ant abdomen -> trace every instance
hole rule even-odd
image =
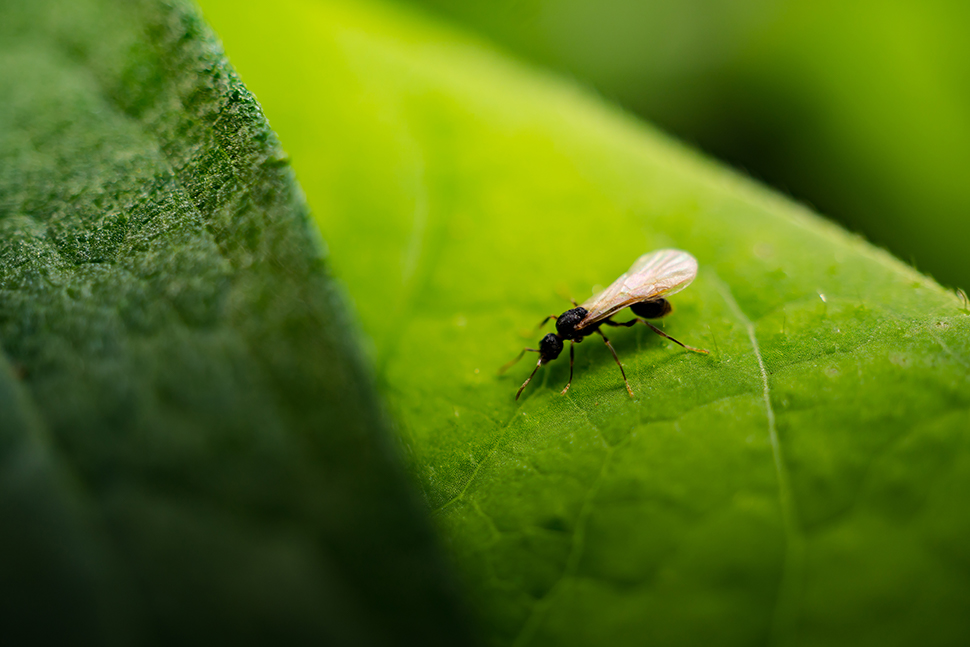
[[[659,300],[635,303],[630,306],[630,310],[636,315],[645,319],[658,319],[666,316],[672,311],[672,307],[669,301],[665,299],[657,299]]]

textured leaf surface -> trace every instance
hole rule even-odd
[[[353,349],[341,298],[332,288],[292,173],[254,99],[235,76],[193,8],[181,3],[94,1],[5,2],[0,11],[0,334],[5,359],[0,359],[0,595],[0,634],[12,643],[264,643],[276,640],[330,644],[398,644],[401,639],[450,645],[465,642],[454,594],[418,501],[410,496],[368,380]]]
[[[970,519],[964,509],[970,489],[970,319],[956,298],[913,270],[805,210],[699,157],[561,82],[523,69],[482,44],[384,4],[289,1],[273,5],[205,0],[202,6],[291,151],[296,169],[373,343],[381,379],[395,409],[414,469],[477,602],[492,645],[951,644],[970,633]],[[517,404],[512,395],[530,366],[496,378],[495,369],[539,336],[533,324],[608,283],[645,251],[669,245],[688,249],[702,264],[697,281],[677,298],[666,332],[712,351],[709,357],[688,354],[640,327],[611,334],[638,398],[630,401],[607,350],[593,338],[577,348],[577,380],[565,398],[558,393],[569,371],[563,358],[548,367]]]

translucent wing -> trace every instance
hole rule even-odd
[[[581,328],[606,318],[635,303],[657,299],[677,293],[687,287],[696,276],[698,265],[696,259],[688,253],[680,250],[666,249],[652,252],[642,256],[622,275],[607,288],[581,305],[589,313],[575,328]]]

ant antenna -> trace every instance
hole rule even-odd
[[[515,399],[518,400],[522,392],[526,387],[542,364],[542,359],[541,356],[535,368],[530,375],[517,391]]]
[[[553,320],[558,320],[558,316],[553,314],[548,316],[544,319],[542,321],[537,327],[537,330],[542,328],[548,321]]]
[[[500,375],[504,373],[515,364],[520,361],[526,352],[540,352],[539,350],[526,347],[515,358],[504,365],[499,369],[498,374]]]

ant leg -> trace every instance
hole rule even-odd
[[[543,319],[542,321],[537,327],[537,329],[541,329],[549,320],[557,320],[559,316],[555,315],[550,315]]]
[[[613,356],[615,361],[620,369],[628,392],[631,398],[633,398],[634,394],[629,384],[624,370],[616,353],[605,334],[603,334],[601,330],[597,329],[596,332],[603,337],[605,343],[610,350]]]
[[[498,372],[500,375],[502,374],[519,361],[520,361],[526,352],[540,352],[539,350],[526,347],[515,358],[501,367]]]
[[[525,381],[518,390],[514,399],[518,400],[522,392],[531,380],[539,368],[542,364],[542,358],[540,357],[536,367]]]
[[[688,350],[704,354],[709,354],[708,350],[691,347],[668,335],[645,320],[641,319],[638,319],[659,335],[679,345]]]
[[[634,319],[630,321],[624,322],[616,322],[609,318],[602,321],[602,323],[613,327],[631,327],[637,323],[640,319]]]
[[[574,350],[575,342],[571,341],[570,350],[570,374],[569,379],[565,388],[561,391],[561,395],[565,395],[571,385],[571,381],[573,377],[574,354]]]

